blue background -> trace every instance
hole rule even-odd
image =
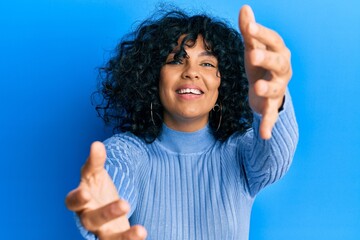
[[[111,131],[104,126],[90,103],[90,95],[96,88],[97,67],[103,64],[123,34],[129,31],[135,22],[145,18],[154,10],[155,0],[138,0],[134,2],[122,0],[13,0],[0,2],[0,100],[1,112],[0,125],[1,175],[0,233],[2,239],[80,239],[71,214],[65,207],[64,199],[68,191],[78,185],[80,168],[87,156],[90,143],[95,140],[103,140],[111,135]],[[183,0],[176,4],[183,8],[205,10],[214,15],[226,18],[236,27],[238,10],[245,3],[252,5],[259,22],[279,32],[291,50],[294,73],[290,86],[300,128],[300,140],[292,168],[283,179],[261,192],[255,203],[252,214],[250,240],[268,240],[309,239],[320,240],[359,239],[360,235],[360,109],[358,102],[360,94],[359,68],[360,58],[360,2],[356,0],[333,1],[317,0],[287,1],[283,0],[263,1],[221,1]]]

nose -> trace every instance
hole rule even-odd
[[[200,76],[197,66],[193,66],[195,65],[191,63],[186,63],[183,70],[182,77],[184,79],[198,79]]]

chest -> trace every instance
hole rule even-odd
[[[243,193],[240,166],[237,161],[235,152],[222,153],[217,150],[206,154],[194,155],[166,155],[154,154],[150,161],[142,167],[144,172],[142,179],[138,179],[138,196],[136,208],[131,219],[132,223],[141,223],[157,237],[153,239],[160,239],[155,233],[167,233],[167,239],[199,239],[204,238],[204,233],[210,239],[220,233],[223,239],[230,239],[238,233],[241,220],[250,216],[251,204]]]

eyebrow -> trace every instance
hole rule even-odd
[[[212,53],[214,52],[208,51],[204,51],[202,52],[197,56],[205,56],[214,57],[216,56]]]
[[[206,56],[212,57],[216,58],[214,54],[212,53],[214,52],[208,51],[204,51],[198,54],[199,57]],[[179,51],[179,49],[175,49],[169,54],[177,54]]]

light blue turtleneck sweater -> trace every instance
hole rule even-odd
[[[254,114],[253,128],[243,135],[235,133],[224,142],[217,141],[212,135],[208,126],[196,132],[187,133],[175,131],[164,125],[160,136],[152,144],[147,144],[141,139],[130,133],[117,134],[105,141],[107,152],[106,168],[118,189],[120,197],[126,199],[132,207],[129,216],[130,225],[141,224],[148,230],[148,239],[157,240],[185,240],[189,239],[200,240],[248,239],[251,210],[255,196],[261,189],[282,177],[289,167],[292,160],[298,139],[298,130],[290,96],[287,92],[283,109],[272,133],[272,138],[266,141],[261,139],[258,132],[261,116]],[[84,237],[88,239],[95,239],[95,237],[79,226]]]

